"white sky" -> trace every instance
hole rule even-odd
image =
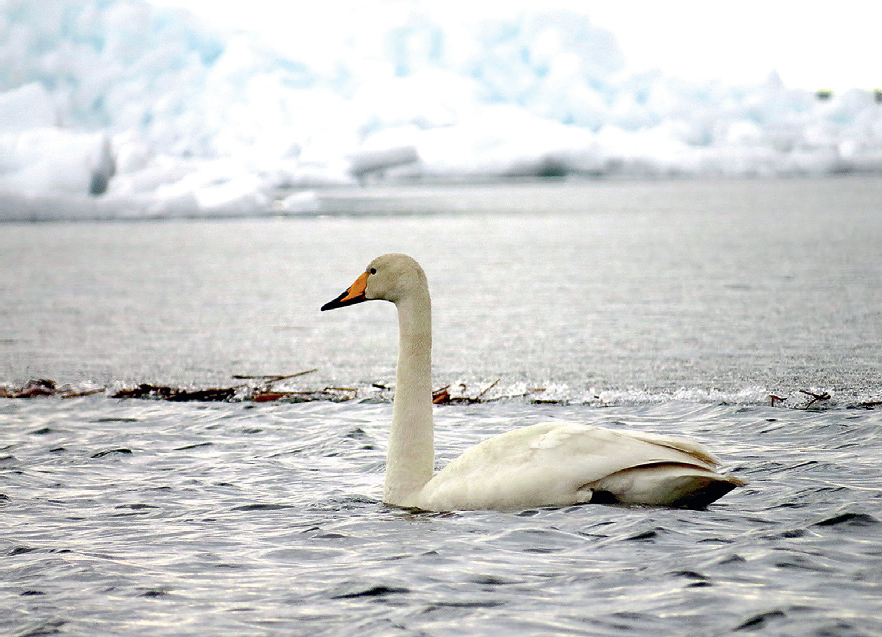
[[[615,35],[630,70],[658,68],[666,74],[690,80],[718,79],[733,84],[760,82],[775,69],[788,87],[811,89],[882,88],[882,52],[879,41],[882,30],[882,3],[875,0],[802,1],[750,0],[731,1],[699,0],[526,0],[448,0],[418,5],[466,22],[471,15],[510,15],[514,7],[539,6],[565,7],[587,15],[595,25],[604,27]],[[293,39],[314,38],[314,46],[326,45],[348,29],[369,30],[371,19],[381,23],[389,12],[407,11],[416,4],[408,0],[150,0],[157,5],[185,7],[217,27],[243,29],[260,33],[269,41],[282,47]]]

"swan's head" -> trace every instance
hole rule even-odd
[[[350,287],[336,298],[322,306],[321,311],[334,309],[370,300],[385,300],[396,303],[410,295],[427,290],[426,276],[420,265],[412,258],[406,255],[394,253],[376,257]]]

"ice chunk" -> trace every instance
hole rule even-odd
[[[33,82],[0,94],[0,132],[7,131],[20,131],[33,128],[48,127],[55,125],[57,116],[52,98],[47,89],[41,83]]]
[[[290,214],[315,214],[321,211],[320,202],[314,191],[301,191],[290,195],[282,200],[275,203],[273,209],[279,212]]]
[[[57,128],[32,128],[20,133],[0,133],[0,190],[34,193],[49,193],[102,194],[115,170],[109,140],[101,133],[78,133]]]
[[[319,36],[312,20],[285,26],[276,42],[240,29],[230,33],[214,31],[184,12],[158,8],[145,0],[0,0],[0,189],[7,192],[76,197],[101,194],[101,209],[115,204],[127,214],[178,215],[257,213],[310,209],[309,197],[290,192],[369,180],[484,180],[571,175],[733,175],[822,174],[882,170],[882,109],[875,94],[865,90],[836,91],[820,101],[814,91],[789,89],[775,73],[751,85],[731,86],[722,82],[686,83],[659,71],[628,75],[614,35],[593,25],[585,13],[519,3],[503,16],[477,12],[466,17],[418,0],[402,12],[393,4],[376,3],[345,16],[328,13]],[[78,204],[59,208],[80,213],[91,208]]]

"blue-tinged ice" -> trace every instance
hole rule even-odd
[[[498,18],[446,18],[418,2],[406,13],[388,12],[377,33],[327,33],[337,45],[285,55],[252,34],[213,31],[185,12],[160,9],[143,0],[0,0],[0,192],[19,197],[101,197],[103,209],[118,208],[136,216],[268,212],[313,206],[310,197],[286,198],[295,190],[368,181],[468,181],[530,176],[811,175],[882,170],[882,105],[878,94],[855,89],[820,99],[812,91],[789,89],[775,73],[748,86],[687,83],[661,71],[626,74],[625,59],[612,34],[595,26],[584,15],[562,11],[514,9]],[[0,214],[9,219],[9,205]]]

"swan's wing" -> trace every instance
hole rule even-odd
[[[657,445],[667,447],[686,454],[692,456],[694,460],[709,468],[713,468],[719,466],[719,461],[702,445],[691,440],[683,438],[671,436],[664,436],[655,434],[629,430],[621,434]]]
[[[737,484],[715,472],[716,460],[700,445],[682,439],[604,429],[573,423],[549,423],[518,429],[493,437],[470,449],[434,477],[421,492],[419,507],[434,510],[469,509],[499,509],[562,505],[590,502],[598,491],[611,500],[652,504],[678,504],[695,479],[705,485],[729,480],[723,494]]]

